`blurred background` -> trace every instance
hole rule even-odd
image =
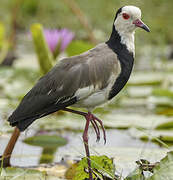
[[[136,34],[136,54],[134,71],[127,85],[119,95],[107,106],[97,108],[94,112],[98,117],[102,118],[107,129],[107,137],[108,141],[105,147],[102,142],[96,143],[94,139],[95,137],[93,130],[90,130],[91,140],[91,150],[93,154],[105,154],[116,159],[118,163],[119,170],[126,174],[135,166],[135,160],[144,157],[153,160],[157,160],[164,156],[166,151],[171,149],[173,142],[173,100],[173,42],[172,27],[173,17],[172,12],[173,4],[173,0],[147,0],[143,1],[137,0],[64,0],[51,0],[47,1],[39,0],[1,0],[0,5],[0,123],[1,127],[0,132],[0,153],[2,153],[13,129],[6,121],[10,113],[15,109],[22,98],[40,77],[44,74],[61,58],[79,54],[93,47],[98,43],[108,40],[110,35],[115,14],[120,7],[126,5],[134,5],[140,7],[142,11],[142,19],[149,27],[152,32],[148,33],[138,28]],[[81,134],[85,122],[80,117],[62,112],[60,112],[36,121],[20,138],[14,151],[12,162],[13,165],[27,166],[36,165],[43,162],[50,162],[59,161],[63,158],[76,159],[84,155]],[[52,137],[56,136],[64,142],[54,147],[53,145],[52,156],[47,159],[43,157],[47,152],[41,144],[34,143],[32,137],[37,135],[49,138],[46,143],[50,142]]]

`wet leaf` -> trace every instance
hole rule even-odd
[[[59,136],[53,135],[39,135],[31,137],[30,137],[24,140],[24,142],[30,145],[37,146],[46,147],[50,148],[51,147],[57,147],[62,146],[67,144],[67,139],[63,138]]]
[[[136,169],[127,176],[124,180],[144,180],[144,175],[142,174],[142,170],[138,168]]]
[[[151,162],[156,162],[158,161],[166,155],[167,151],[159,148],[144,148],[144,146],[136,147],[137,148],[127,147],[108,147],[104,146],[106,147],[101,147],[93,148],[95,147],[90,147],[91,153],[93,150],[95,154],[96,151],[98,155],[102,154],[112,158],[114,161],[116,173],[117,174],[121,177],[125,177],[131,172],[135,169],[137,168],[137,164],[134,162],[140,159],[146,159]],[[79,151],[73,150],[73,151],[69,149],[65,152],[61,152],[63,153],[61,155],[65,157],[67,155],[74,159],[78,156],[79,156]],[[80,148],[83,154],[85,154],[82,150],[84,148]]]
[[[173,129],[173,121],[167,121],[169,122],[162,123],[155,127],[157,128],[154,128],[160,130],[163,129]]]
[[[152,127],[150,126],[155,127],[162,123],[168,122],[171,118],[163,116],[157,115],[144,115],[136,113],[127,113],[129,114],[117,113],[116,116],[114,111],[100,115],[102,114],[100,113],[95,115],[102,120],[103,120],[103,123],[106,128],[112,128],[127,129],[133,127],[139,127],[144,128],[146,129]],[[65,115],[59,116],[50,116],[46,117],[39,121],[37,121],[38,125],[43,129],[50,130],[55,130],[62,129],[79,131],[84,129],[85,124],[85,120],[83,117],[69,113],[65,113]]]
[[[44,179],[46,177],[46,173],[45,172],[41,172],[37,170],[26,169],[22,168],[8,167],[10,168],[1,169],[0,172],[1,173],[0,180],[2,177],[2,180],[4,179],[7,180],[24,180],[22,179],[28,180],[32,179],[37,180]]]
[[[172,99],[169,98],[165,96],[160,97],[150,96],[148,99],[148,104],[152,104],[156,106],[157,107],[173,107],[173,103]]]
[[[140,98],[138,97],[142,98],[150,96],[152,91],[152,87],[150,86],[141,86],[143,87],[139,86],[130,86],[127,88],[127,92],[130,97],[135,98]]]
[[[156,96],[167,96],[165,97],[173,98],[173,91],[171,91],[167,89],[154,89],[152,92],[153,95]]]
[[[0,180],[35,180],[57,180],[62,177],[65,172],[66,168],[63,166],[59,165],[57,166],[49,167],[45,168],[41,166],[40,167],[26,168],[11,167],[5,168],[0,169]]]
[[[171,180],[173,177],[173,151],[169,151],[171,152],[168,152],[167,156],[161,160],[159,164],[153,168],[153,169],[154,172],[152,176],[146,179],[147,180],[164,180],[169,179]]]
[[[121,113],[114,115],[113,116],[113,112],[112,114],[108,114],[103,117],[104,119],[104,124],[106,127],[119,128],[124,128],[122,129],[134,127],[147,129],[148,128],[150,129],[152,126],[153,128],[155,127],[162,123],[167,122],[171,119],[169,118],[164,116],[152,115],[144,115],[136,113],[120,114]]]
[[[163,73],[149,72],[145,73],[147,72],[136,72],[134,75],[133,73],[128,83],[128,85],[139,86],[154,85],[159,85],[162,81],[164,79],[164,75]]]
[[[106,156],[91,156],[91,165],[93,172],[99,176],[97,177],[99,177],[106,174],[111,177],[113,178],[115,173],[115,170],[112,159],[110,159]],[[75,169],[75,173],[73,179],[74,180],[82,180],[89,177],[88,173],[85,171],[89,171],[88,170],[87,158],[85,157],[78,163],[76,168]],[[96,177],[95,175],[92,176]]]
[[[138,138],[145,141],[152,140],[150,141],[156,142],[164,146],[168,147],[168,146],[164,144],[166,143],[170,144],[172,143],[173,145],[173,131],[159,130],[141,130],[133,128],[130,131],[130,135],[131,133],[132,137]]]
[[[159,109],[159,106],[156,110],[156,113],[161,115],[172,116],[173,116],[173,108],[169,108],[161,107]]]

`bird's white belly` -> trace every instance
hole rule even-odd
[[[75,104],[72,106],[76,107],[80,107],[90,109],[92,109],[97,106],[104,104],[107,100],[107,96],[106,89],[102,90],[101,90],[94,93],[90,95],[86,98],[80,100]]]

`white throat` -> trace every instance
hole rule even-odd
[[[134,57],[135,55],[135,51],[134,36],[135,32],[126,33],[122,33],[118,32],[121,38],[121,43],[126,45],[128,50],[133,53]]]

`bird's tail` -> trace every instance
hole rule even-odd
[[[23,131],[29,126],[37,119],[41,118],[57,111],[62,110],[66,107],[71,105],[75,103],[76,102],[76,98],[72,98],[70,101],[62,103],[63,104],[54,104],[51,106],[47,108],[42,110],[39,112],[35,113],[32,115],[27,115],[22,114],[22,118],[21,115],[18,111],[14,111],[10,117],[9,116],[8,120],[11,126],[17,126],[20,131]]]
[[[35,120],[39,118],[38,116],[28,118],[16,120],[13,119],[13,116],[10,116],[8,120],[10,123],[10,125],[14,127],[14,126],[19,127],[17,128],[21,131],[25,131],[23,130],[27,129],[27,127],[31,125]]]

